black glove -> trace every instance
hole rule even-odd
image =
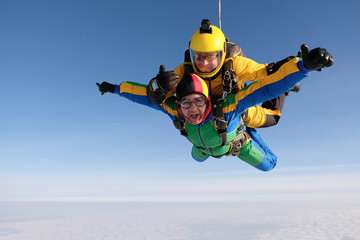
[[[318,48],[312,49],[310,52],[308,46],[304,43],[301,47],[301,54],[303,61],[304,67],[310,70],[316,70],[320,71],[322,67],[329,67],[333,65],[334,61],[334,60],[330,53],[324,48]]]
[[[175,71],[165,71],[165,66],[163,65],[161,65],[159,69],[159,72],[156,77],[152,79],[151,83],[154,83],[152,86],[153,91],[155,92],[159,91],[162,94],[167,94],[167,93],[175,88],[177,83],[178,75],[176,75]]]
[[[102,95],[107,92],[109,92],[114,93],[115,89],[115,86],[117,85],[111,84],[110,83],[103,81],[105,82],[100,83],[102,84],[97,83],[95,84],[99,87],[99,91],[100,91]]]

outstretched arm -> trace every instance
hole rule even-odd
[[[333,58],[327,50],[322,48],[317,48],[309,51],[306,45],[302,45],[303,59],[297,58],[292,58],[286,61],[280,61],[277,71],[270,75],[262,78],[239,91],[235,96],[229,98],[227,106],[228,109],[224,109],[224,113],[232,111],[236,108],[236,113],[238,114],[242,112],[246,109],[257,104],[274,98],[288,91],[289,90],[300,81],[305,78],[310,71],[319,69],[323,67],[328,67],[332,65],[334,61]],[[237,104],[241,102],[241,104]]]
[[[99,88],[99,91],[103,94],[107,92],[113,93],[139,104],[144,105],[163,112],[166,113],[174,120],[177,115],[177,110],[176,106],[175,99],[168,99],[167,101],[160,104],[153,103],[147,96],[146,91],[146,85],[133,82],[123,82],[119,85],[112,84],[107,82],[103,82],[100,84],[96,83]]]

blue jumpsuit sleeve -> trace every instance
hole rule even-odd
[[[163,112],[167,114],[173,120],[174,120],[177,113],[176,109],[174,110],[175,103],[174,99],[169,99],[165,102],[161,104],[156,104],[149,100],[146,93],[146,85],[141,84],[133,82],[123,82],[119,85],[116,85],[114,93],[131,101]]]
[[[289,61],[280,67],[275,73],[268,76],[262,78],[255,82],[248,85],[237,93],[235,99],[234,103],[236,106],[234,114],[239,115],[248,108],[260,103],[265,102],[279,96],[284,93],[288,91],[299,82],[308,76],[309,71],[303,65],[302,59],[294,58]],[[234,111],[233,107],[229,109]]]

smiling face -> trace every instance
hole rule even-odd
[[[202,121],[202,117],[204,114],[207,106],[206,103],[206,98],[201,94],[193,93],[195,94],[188,95],[182,98],[180,102],[180,109],[185,118],[192,124],[196,125],[201,123]]]
[[[205,73],[210,73],[214,71],[219,65],[219,61],[220,61],[219,57],[219,53],[213,53],[205,54],[195,53],[194,59],[195,65],[200,72]]]

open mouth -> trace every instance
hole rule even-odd
[[[190,114],[188,117],[189,122],[193,124],[198,124],[201,117],[201,115],[199,114]]]
[[[196,119],[199,118],[200,115],[198,114],[190,114],[190,118],[192,119]]]

